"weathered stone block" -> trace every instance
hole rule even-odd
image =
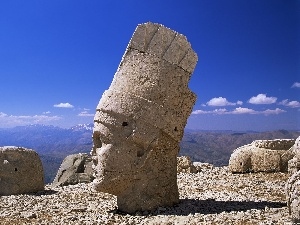
[[[257,140],[248,145],[246,145],[236,149],[232,154],[229,161],[229,170],[234,173],[255,172],[288,172],[288,161],[293,158],[295,154],[289,149],[294,145],[295,141],[294,139],[276,139],[274,140]]]
[[[275,150],[271,150],[258,148],[259,149],[253,149],[252,154],[252,159],[251,157],[252,163],[251,161],[252,166],[252,170],[256,172],[280,172],[281,159],[281,155],[285,152],[282,152],[282,153]]]
[[[287,203],[290,215],[291,215],[293,222],[298,223],[300,223],[300,197],[299,199],[300,193],[300,142],[300,135],[296,140],[294,145],[291,147],[290,151],[294,154],[294,158],[288,161],[288,170],[292,175],[287,182],[286,187],[286,195]]]
[[[44,177],[42,164],[40,159],[37,153],[33,150],[21,147],[7,146],[3,147],[0,147],[0,195],[9,195],[29,193],[44,190]]]
[[[197,55],[192,50],[189,44],[184,36],[159,24],[148,23],[138,25],[132,37],[109,89],[104,92],[98,104],[94,120],[94,127],[93,136],[94,144],[92,152],[96,177],[94,184],[96,190],[117,195],[117,201],[119,210],[131,213],[141,210],[151,210],[161,206],[171,206],[179,201],[177,182],[177,155],[179,151],[179,143],[183,135],[183,131],[196,99],[196,95],[188,89],[188,81],[197,61]]]
[[[300,162],[300,135],[295,141],[294,145],[291,147],[291,151],[295,154],[295,158],[296,156],[299,160]]]
[[[197,173],[198,171],[197,169],[192,162],[189,156],[180,156],[182,157],[177,157],[177,173]]]
[[[73,154],[68,156],[64,159],[62,163],[52,184],[52,186],[62,186],[71,185],[79,183],[87,183],[92,182],[94,178],[93,175],[92,165],[93,165],[91,156],[85,153],[80,153],[76,154]]]
[[[159,25],[157,24],[150,23],[146,23],[138,26],[135,31],[135,35],[132,38],[129,44],[129,46],[130,48],[139,50],[140,52],[144,52],[146,51],[148,47],[150,42],[157,31],[159,27]]]
[[[300,193],[300,171],[298,171],[292,175],[287,182],[285,192],[286,190],[286,194],[287,204],[289,210],[289,214],[291,215],[293,222],[300,222],[300,197],[299,199]]]
[[[251,144],[236,148],[238,149],[234,150],[230,158],[229,163],[229,170],[232,172],[239,173],[250,172],[252,169],[251,159],[253,147]]]
[[[165,60],[171,63],[178,65],[183,59],[191,47],[190,43],[189,43],[184,35],[179,35],[181,34],[177,35],[176,35],[170,46],[165,53],[163,57],[164,57]]]
[[[148,48],[149,53],[154,55],[160,58],[162,58],[170,46],[172,42],[176,36],[176,33],[173,31],[163,26],[159,26],[156,33],[154,35],[149,45],[149,50]]]
[[[292,175],[293,174],[300,170],[300,162],[296,156],[295,157],[288,161],[288,173]]]

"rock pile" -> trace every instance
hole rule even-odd
[[[37,153],[33,150],[21,147],[6,146],[4,147],[0,147],[0,195],[7,195],[20,194],[40,191],[44,189],[44,177],[42,164],[40,159]]]
[[[160,207],[152,211],[138,212],[132,215],[122,213],[117,210],[117,200],[115,196],[101,192],[95,192],[91,184],[83,183],[60,187],[46,186],[45,190],[33,195],[13,195],[0,197],[0,224],[81,224],[90,225],[94,224],[143,225],[162,225],[173,224],[184,225],[188,224],[195,225],[229,225],[273,224],[292,225],[285,199],[284,187],[289,175],[285,173],[258,173],[232,174],[227,167],[215,167],[206,169],[203,167],[200,173],[178,173],[178,183],[180,202],[172,207]]]
[[[295,153],[289,149],[294,145],[295,141],[294,139],[276,139],[274,140],[257,140],[248,145],[245,145],[234,150],[230,158],[229,163],[229,167],[230,171],[234,173],[255,172],[288,172],[288,160],[292,159]]]
[[[92,181],[93,181],[94,177],[93,178],[92,163],[93,165],[91,156],[85,153],[78,153],[80,154],[75,154],[67,156],[63,161],[52,184],[52,186],[64,186],[72,184],[83,183],[88,183]]]
[[[148,23],[138,25],[132,37],[109,89],[104,92],[97,107],[94,119],[94,126],[93,137],[94,145],[92,153],[95,166],[96,179],[94,180],[95,190],[117,195],[119,210],[132,213],[138,210],[151,210],[160,206],[170,206],[179,201],[177,183],[176,158],[179,151],[179,146],[188,117],[192,110],[196,97],[188,88],[188,82],[197,62],[197,56],[185,36],[161,25],[148,22]]]

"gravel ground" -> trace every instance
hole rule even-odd
[[[138,212],[134,215],[123,214],[118,212],[116,204],[116,197],[105,193],[97,192],[93,191],[91,184],[79,184],[56,188],[52,188],[47,185],[45,191],[30,195],[0,196],[0,224],[96,224],[158,224],[156,225],[164,224],[168,225],[177,224],[213,224],[217,225],[224,224],[238,224],[242,225],[259,224],[280,224],[291,225],[285,198],[284,187],[289,175],[284,173],[269,173],[231,174],[226,167],[203,168],[201,172],[194,174],[182,173],[178,174],[178,183],[180,195],[180,203],[172,207],[161,207],[153,212]]]

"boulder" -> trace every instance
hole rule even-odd
[[[197,171],[199,172],[203,170],[212,170],[214,167],[214,165],[209,163],[197,162],[193,162],[193,164]]]
[[[292,175],[293,174],[300,170],[300,162],[296,156],[295,156],[290,160],[288,162],[288,173]]]
[[[290,151],[294,153],[295,156],[288,162],[288,172],[292,175],[287,182],[285,192],[286,190],[287,207],[288,205],[289,212],[292,218],[293,222],[298,223],[300,223],[300,197],[299,199],[300,193],[300,135],[296,140],[294,145],[291,147]]]
[[[62,163],[52,184],[53,187],[57,186],[61,186],[72,185],[79,183],[87,183],[92,182],[94,178],[93,175],[92,165],[93,165],[91,156],[85,153],[80,153],[78,154],[73,154],[68,156],[64,159]]]
[[[288,171],[291,175],[299,170],[300,170],[300,135],[296,140],[294,144],[291,148],[290,151],[292,151],[294,153],[294,157],[288,162]]]
[[[292,146],[290,150],[296,155],[294,156],[300,159],[300,135],[295,141],[294,145]]]
[[[170,206],[179,202],[179,196],[177,184],[177,155],[179,151],[179,144],[183,135],[183,131],[196,99],[196,95],[188,89],[188,82],[197,62],[197,56],[185,36],[161,25],[150,22],[138,25],[131,39],[109,89],[104,92],[97,107],[94,119],[93,142],[94,143],[92,152],[96,177],[93,183],[95,190],[116,195],[118,210],[130,213],[146,210],[152,210],[160,206]]]
[[[177,173],[197,173],[198,171],[197,169],[193,164],[189,156],[180,156],[182,157],[177,157]]]
[[[245,145],[233,151],[229,161],[229,170],[234,173],[255,172],[288,172],[288,161],[294,157],[295,153],[289,149],[294,145],[295,141],[294,139],[276,139],[274,140],[257,140],[252,142],[251,144]]]
[[[44,176],[43,167],[39,156],[34,150],[21,147],[9,146],[0,147],[0,195],[11,195],[29,193],[36,192],[44,190]]]
[[[298,171],[292,175],[287,182],[286,185],[285,192],[286,190],[287,205],[289,210],[289,214],[291,215],[293,222],[297,222],[300,223],[300,197],[299,199],[300,193],[300,171]]]

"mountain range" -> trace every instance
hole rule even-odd
[[[92,146],[92,136],[93,124],[80,124],[73,127],[66,129],[54,126],[38,125],[20,126],[12,128],[0,128],[0,146],[20,146],[33,149],[39,154],[43,164],[45,175],[45,182],[48,183],[52,182],[63,159],[68,155],[78,153],[90,153]],[[300,135],[300,131],[293,131],[281,130],[265,132],[255,132],[249,131],[245,132],[223,131],[203,131],[185,130],[183,138],[180,144],[180,150],[179,155],[189,155],[193,161],[206,162],[213,164],[217,166],[227,165],[232,151],[238,147],[251,143],[253,140],[264,139],[281,139],[296,138]]]

